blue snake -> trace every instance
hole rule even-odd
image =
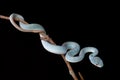
[[[74,63],[79,62],[83,60],[85,56],[85,54],[90,53],[89,55],[89,59],[92,64],[96,66],[101,68],[104,65],[102,59],[96,55],[98,55],[98,49],[94,47],[87,47],[80,49],[80,45],[78,43],[70,41],[66,42],[65,42],[61,45],[56,45],[52,44],[49,42],[45,40],[43,40],[41,39],[41,42],[44,48],[51,53],[57,54],[60,55],[58,54],[63,54],[65,55],[65,59],[69,62]],[[19,25],[21,29],[26,30],[26,32],[33,31],[37,32],[42,31],[44,31],[46,34],[44,27],[43,29],[42,25],[34,23],[30,24],[26,24],[20,21],[19,20]],[[9,15],[11,16],[9,17],[12,24],[15,25],[13,19],[19,19],[24,20],[24,19],[21,15],[13,13],[14,14]],[[41,37],[44,36],[40,34]],[[75,55],[80,54],[77,56]],[[17,29],[19,29],[18,27]]]

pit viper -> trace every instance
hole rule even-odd
[[[85,54],[89,53],[89,59],[92,64],[96,66],[101,68],[104,65],[102,59],[96,55],[98,55],[98,49],[94,47],[85,47],[81,49],[80,50],[80,45],[78,43],[70,41],[66,42],[65,42],[61,45],[56,45],[52,44],[49,42],[45,40],[42,40],[41,38],[41,42],[44,48],[51,53],[58,54],[58,55],[63,54],[64,54],[65,58],[68,62],[74,63],[79,62],[83,60],[85,56]],[[20,28],[29,32],[30,31],[37,31],[35,32],[44,31],[46,34],[44,27],[42,25],[34,23],[28,24],[22,23],[24,22],[19,21],[19,24]],[[19,19],[24,20],[24,19],[21,15],[14,13],[9,16],[11,17],[9,17],[12,24],[15,25],[13,19]],[[44,35],[40,35],[41,37]]]

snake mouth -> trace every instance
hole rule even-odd
[[[97,62],[99,63],[95,64],[96,67],[102,68],[104,66],[99,64],[101,62]]]
[[[101,67],[98,62],[97,64],[94,64],[96,65],[94,66]]]

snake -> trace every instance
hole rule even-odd
[[[61,45],[56,45],[52,44],[49,42],[45,40],[42,40],[41,38],[41,42],[45,50],[46,49],[48,52],[52,53],[60,55],[60,54],[64,54],[66,61],[73,63],[81,62],[84,58],[87,53],[89,53],[89,59],[91,63],[97,67],[101,68],[102,66],[103,68],[104,63],[103,65],[103,61],[100,57],[96,56],[98,55],[98,49],[94,47],[85,47],[81,49],[79,44],[77,42],[69,41],[65,42]],[[19,20],[19,24],[20,28],[29,32],[30,31],[37,31],[35,32],[44,31],[46,34],[46,32],[43,26],[39,24],[36,23],[26,24],[20,21]],[[21,15],[14,13],[12,13],[9,18],[10,18],[10,21],[14,26],[13,19],[19,19],[24,20],[24,19]],[[41,37],[44,35],[40,35]]]

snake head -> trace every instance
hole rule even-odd
[[[103,63],[102,59],[99,57],[90,57],[89,55],[90,62],[97,67],[102,68],[104,64]]]

